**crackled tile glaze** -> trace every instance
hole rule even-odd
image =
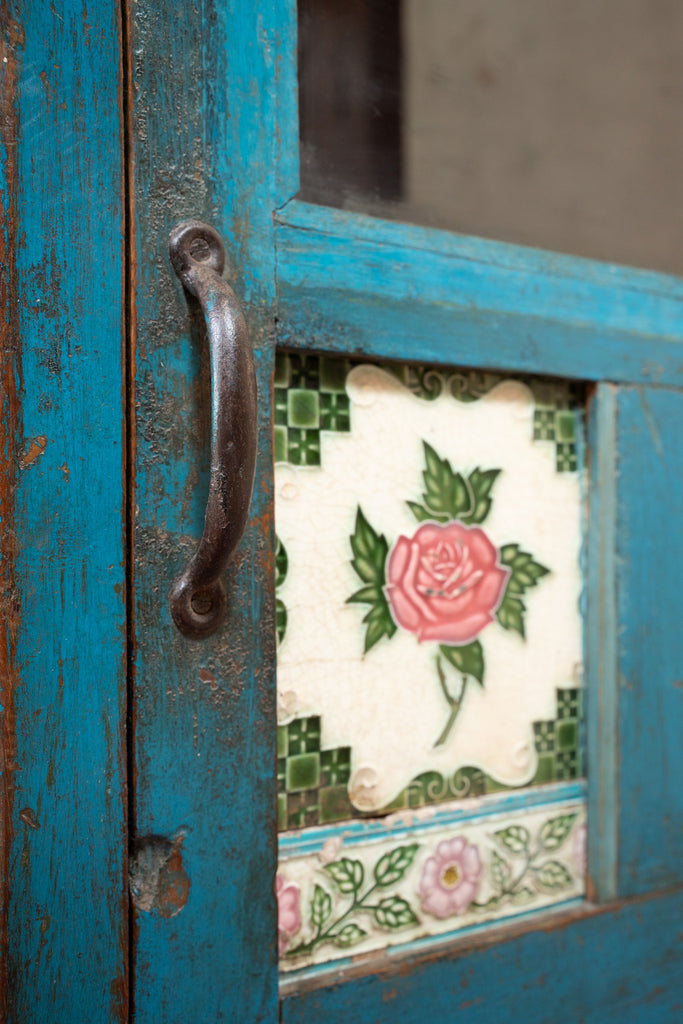
[[[580,424],[576,392],[565,384],[505,380],[490,374],[442,372],[411,367],[382,368],[311,356],[279,355],[276,377],[276,520],[278,535],[278,695],[280,723],[280,825],[290,828],[499,789],[576,777],[580,772],[579,718],[581,669],[580,480],[577,445]],[[289,730],[310,729],[303,749]]]
[[[343,834],[320,844],[317,852],[281,857],[277,879],[279,918],[279,944],[281,969],[287,971],[424,938],[450,934],[473,926],[547,908],[584,895],[585,850],[585,813],[582,803],[564,803],[506,815],[482,816],[447,824],[412,828],[389,827],[386,836],[359,842]]]

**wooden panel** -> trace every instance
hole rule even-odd
[[[683,894],[679,891],[583,917],[550,916],[522,935],[501,932],[485,941],[471,937],[454,947],[450,952],[405,956],[376,963],[376,974],[346,979],[337,975],[327,988],[320,988],[321,979],[296,997],[288,986],[281,1017],[283,1024],[354,1021],[420,1024],[426,1020],[443,1021],[462,1018],[469,1024],[576,1024],[577,1020],[585,1024],[654,1024],[678,1020],[683,1012],[683,996],[680,985],[681,961],[680,922],[683,911]]]
[[[141,0],[131,8],[133,69],[137,275],[137,492],[135,501],[136,601],[135,829],[138,843],[152,851],[155,835],[176,844],[175,869],[185,871],[190,884],[187,903],[173,896],[170,906],[137,912],[135,1011],[137,1021],[274,1021],[277,1015],[277,963],[274,885],[276,855],[275,808],[274,556],[273,551],[270,404],[274,270],[271,211],[281,195],[274,173],[282,140],[273,134],[281,87],[284,105],[292,105],[295,53],[289,5],[232,2],[174,7],[156,0]],[[168,263],[168,230],[190,216],[213,222],[226,243],[228,278],[242,298],[256,351],[260,412],[260,442],[250,524],[227,577],[228,622],[213,637],[191,642],[177,632],[169,619],[168,592],[201,536],[208,479],[210,407],[207,354],[189,320],[186,301]]]
[[[676,278],[639,271],[394,223],[295,202],[279,214],[277,234],[279,340],[282,345],[405,360],[549,374],[581,379],[680,384],[683,380],[683,284]]]
[[[122,135],[119,109],[120,35],[116,4],[6,2],[0,4],[1,189],[2,203],[2,418],[2,675],[4,832],[0,838],[6,947],[0,952],[6,1002],[0,1018],[7,1021],[110,1022],[127,1020],[127,900],[125,793],[125,644],[122,427],[123,279]]]
[[[665,390],[630,388],[617,392],[617,593],[619,625],[618,672],[619,696],[618,744],[620,765],[618,794],[619,832],[617,855],[619,895],[626,896],[683,881],[683,788],[681,784],[681,737],[683,733],[683,646],[681,642],[683,541],[681,514],[683,507],[683,394]]]

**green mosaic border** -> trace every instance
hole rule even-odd
[[[300,466],[321,466],[321,432],[349,432],[351,428],[351,408],[345,385],[347,374],[359,361],[306,354],[277,352],[274,381],[274,443],[275,461]],[[578,383],[549,381],[531,377],[517,378],[528,386],[534,395],[533,437],[535,441],[552,443],[555,447],[555,463],[558,472],[574,472],[578,470],[577,418],[583,415],[583,391]],[[386,366],[415,396],[431,402],[445,392],[460,402],[475,402],[510,376],[473,370],[451,371],[404,364]]]
[[[461,768],[449,777],[430,771],[418,775],[393,802],[374,815],[364,814],[352,806],[347,792],[351,773],[351,747],[321,749],[321,716],[299,717],[278,728],[278,826],[280,831],[336,823],[347,820],[376,816],[405,809],[414,809],[458,798],[475,797],[521,788],[502,785],[480,770],[469,767]],[[581,742],[582,690],[574,689],[556,689],[557,718],[533,722],[534,744],[538,759],[535,775],[525,788],[554,782],[575,780],[583,775],[583,762]]]

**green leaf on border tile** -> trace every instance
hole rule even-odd
[[[375,920],[380,927],[391,929],[396,929],[417,923],[417,918],[406,900],[398,896],[393,896],[382,899],[374,908]]]
[[[557,850],[564,842],[570,832],[574,822],[577,817],[577,813],[569,813],[551,819],[544,823],[539,834],[539,841],[544,850]]]
[[[496,852],[495,848],[492,852],[491,869],[491,873],[494,884],[499,890],[504,891],[510,878],[511,870],[509,863]]]
[[[466,646],[452,646],[440,645],[439,650],[442,655],[453,667],[464,675],[470,676],[483,686],[484,664],[483,647],[478,639]]]
[[[521,825],[513,825],[504,829],[496,831],[494,834],[497,840],[512,853],[516,855],[529,852],[530,834],[527,828]]]
[[[332,901],[330,895],[320,886],[316,883],[311,905],[311,924],[318,929],[321,928],[324,923],[330,915],[332,908]]]
[[[462,521],[467,524],[478,524],[483,523],[490,511],[492,502],[490,495],[493,485],[501,471],[500,469],[483,470],[476,468],[469,474],[468,481],[469,487],[472,497],[471,509],[467,514],[462,516]]]
[[[374,869],[374,876],[376,884],[381,887],[386,887],[400,880],[411,866],[418,848],[418,843],[398,847],[381,857]]]
[[[559,861],[551,860],[534,869],[535,879],[540,886],[546,889],[553,890],[568,887],[572,881],[571,875],[567,868]]]
[[[340,931],[334,938],[336,945],[343,948],[347,948],[358,943],[367,936],[367,932],[354,923],[349,923],[343,927]]]
[[[514,905],[524,905],[533,901],[536,897],[536,893],[529,887],[526,886],[520,889],[516,889],[509,894],[509,898]]]
[[[365,585],[347,599],[347,603],[369,604],[370,608],[362,622],[367,625],[363,651],[367,653],[383,636],[392,637],[396,630],[383,589],[385,581],[385,565],[388,552],[388,544],[384,536],[376,532],[368,522],[359,506],[357,512],[355,528],[350,540],[353,556],[351,563],[356,573]]]
[[[333,880],[340,893],[345,894],[357,893],[364,881],[364,868],[360,861],[343,858],[325,865],[324,869]]]
[[[276,589],[280,587],[284,581],[286,577],[288,569],[288,558],[286,550],[279,537],[276,537],[276,551],[275,558],[276,580],[275,584]]]

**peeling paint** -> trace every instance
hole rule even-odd
[[[19,464],[21,469],[25,469],[35,463],[43,454],[47,445],[47,437],[40,435],[25,440],[23,451],[19,459]]]
[[[0,193],[3,200],[0,216],[0,265],[4,271],[0,276],[0,469],[0,618],[4,626],[0,632],[0,706],[2,710],[0,755],[0,1021],[7,1018],[8,980],[8,919],[11,835],[17,750],[15,692],[18,685],[18,670],[14,660],[19,613],[14,567],[15,544],[14,525],[14,496],[17,480],[17,467],[13,455],[21,424],[19,397],[21,382],[19,311],[16,299],[16,255],[18,240],[16,161],[15,151],[20,128],[17,100],[23,42],[23,27],[11,17],[7,0],[0,0]]]
[[[40,829],[40,825],[36,818],[36,815],[33,809],[27,807],[22,809],[19,814],[19,818],[26,826],[32,830],[36,830]]]
[[[150,836],[139,839],[134,845],[129,867],[129,881],[131,897],[137,910],[148,913],[155,911],[164,918],[169,918],[178,914],[186,904],[189,894],[190,880],[184,868],[182,856],[183,833],[172,840],[161,836]]]

